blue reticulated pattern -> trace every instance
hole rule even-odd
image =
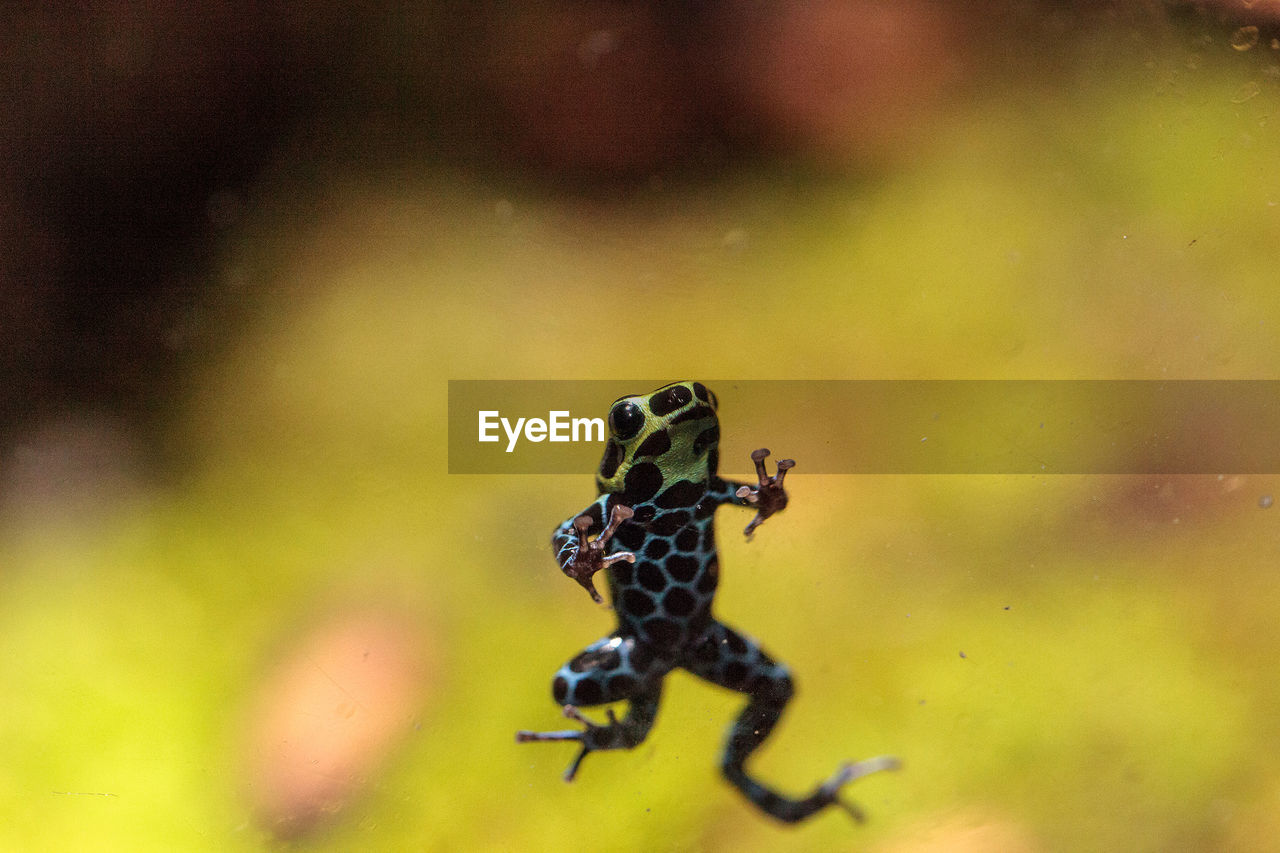
[[[558,565],[599,601],[592,577],[605,571],[618,627],[571,659],[553,676],[552,695],[568,717],[584,725],[582,730],[517,733],[518,741],[578,741],[582,747],[564,776],[572,780],[585,756],[592,751],[633,748],[645,739],[655,720],[665,674],[677,667],[749,697],[748,703],[730,729],[720,765],[725,777],[766,813],[782,821],[797,822],[833,803],[861,818],[856,808],[838,798],[839,788],[856,777],[897,766],[893,758],[878,758],[844,766],[804,798],[789,798],[755,781],[743,767],[748,756],[768,737],[794,691],[788,667],[774,661],[755,641],[716,620],[711,609],[720,573],[713,525],[715,510],[724,503],[757,509],[746,535],[787,503],[783,480],[793,461],[780,460],[775,478],[765,474],[766,449],[752,453],[759,481],[755,487],[724,480],[717,475],[719,428],[716,397],[701,383],[680,381],[647,394],[614,402],[609,415],[610,437],[597,476],[599,497],[586,509],[559,525],[552,538]],[[609,710],[607,723],[595,724],[576,709],[626,700],[629,709],[621,721]]]

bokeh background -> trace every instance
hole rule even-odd
[[[1277,476],[1251,471],[1199,477],[816,476],[793,472],[791,507],[745,545],[726,516],[718,610],[794,666],[801,692],[754,766],[766,780],[799,792],[845,758],[899,754],[905,770],[862,780],[849,791],[871,817],[861,828],[834,811],[795,829],[770,824],[718,779],[715,759],[739,698],[674,673],[653,736],[634,752],[592,756],[573,786],[559,781],[571,747],[514,744],[515,729],[561,727],[548,682],[559,664],[610,627],[610,617],[554,568],[548,533],[593,496],[591,470],[505,478],[446,474],[446,381],[451,378],[1280,378],[1280,6],[1273,2],[610,2],[183,4],[24,7],[0,34],[0,677],[0,848],[18,850],[1280,850],[1280,726]]]

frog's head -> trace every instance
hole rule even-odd
[[[662,484],[683,480],[704,483],[717,471],[719,431],[716,396],[700,382],[685,381],[666,385],[649,394],[619,398],[612,406],[608,418],[610,436],[597,476],[600,492],[632,494],[639,502],[649,499]]]

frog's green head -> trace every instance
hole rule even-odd
[[[705,482],[717,472],[719,428],[716,396],[699,382],[684,381],[666,385],[649,394],[619,398],[612,406],[608,418],[610,436],[597,476],[600,492],[652,494],[645,484],[680,481]]]

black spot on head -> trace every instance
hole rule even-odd
[[[680,555],[671,555],[665,562],[666,569],[677,582],[688,583],[694,578],[699,568],[699,562],[695,557]]]
[[[608,420],[611,433],[622,441],[626,441],[636,436],[644,425],[645,419],[644,413],[635,403],[628,401],[618,401],[611,409]]]
[[[672,646],[680,639],[681,631],[679,625],[674,621],[660,617],[656,617],[646,620],[643,624],[643,629],[654,644],[660,646]]]
[[[657,506],[665,509],[693,507],[706,493],[706,485],[687,480],[680,480],[673,484],[659,495],[656,501]]]
[[[661,471],[657,465],[651,462],[640,462],[632,465],[625,478],[623,496],[624,501],[632,506],[650,501],[663,485],[663,477]]]
[[[608,479],[613,477],[617,470],[619,465],[623,458],[623,451],[621,445],[614,441],[609,441],[607,445],[605,453],[600,465],[599,472],[600,477],[604,479]]]
[[[731,689],[740,690],[744,685],[748,676],[748,667],[743,663],[739,661],[730,661],[724,665],[722,672],[723,678],[723,684]]]
[[[695,528],[687,527],[677,534],[674,541],[677,549],[686,552],[692,552],[697,548],[699,540],[698,532]]]
[[[673,385],[655,392],[649,399],[649,408],[652,413],[659,416],[663,416],[675,411],[688,404],[692,399],[692,394],[687,387],[680,385]]]
[[[670,544],[667,539],[656,537],[651,537],[645,547],[644,554],[647,557],[653,559],[659,559],[665,556],[670,550]]]
[[[675,587],[664,596],[662,603],[663,608],[668,614],[678,617],[684,617],[692,613],[696,605],[696,600],[693,595],[683,588]]]
[[[677,510],[663,513],[656,518],[649,528],[652,533],[659,536],[668,537],[674,534],[688,523],[690,519],[690,513],[683,510]]]
[[[717,507],[716,502],[708,496],[697,503],[695,510],[695,518],[699,520],[704,520],[711,517],[714,513]]]
[[[632,587],[623,593],[622,600],[623,607],[629,614],[639,617],[647,616],[655,610],[655,604],[648,594]]]
[[[642,561],[637,564],[636,577],[640,584],[650,591],[659,592],[669,586],[669,582],[659,566],[655,563],[648,561]]]
[[[557,676],[553,681],[552,688],[553,698],[556,703],[562,705],[566,703],[568,688],[568,681],[562,676]]]
[[[659,456],[667,452],[671,447],[670,434],[663,428],[651,434],[636,450],[634,454],[636,458],[647,456]]]
[[[627,698],[631,696],[635,689],[636,681],[632,676],[624,674],[619,674],[609,678],[607,686],[607,693],[613,700]]]
[[[709,391],[701,382],[695,382],[693,385],[693,390],[696,398],[705,403],[709,402]]]
[[[715,413],[709,406],[701,405],[697,405],[670,419],[669,425],[673,426],[693,420],[711,419],[715,419]]]
[[[574,684],[572,704],[586,706],[597,704],[603,702],[603,690],[598,682],[588,679],[583,679]]]
[[[720,435],[720,429],[718,423],[700,433],[695,439],[692,446],[692,450],[695,455],[699,455],[710,447],[718,442]]]

